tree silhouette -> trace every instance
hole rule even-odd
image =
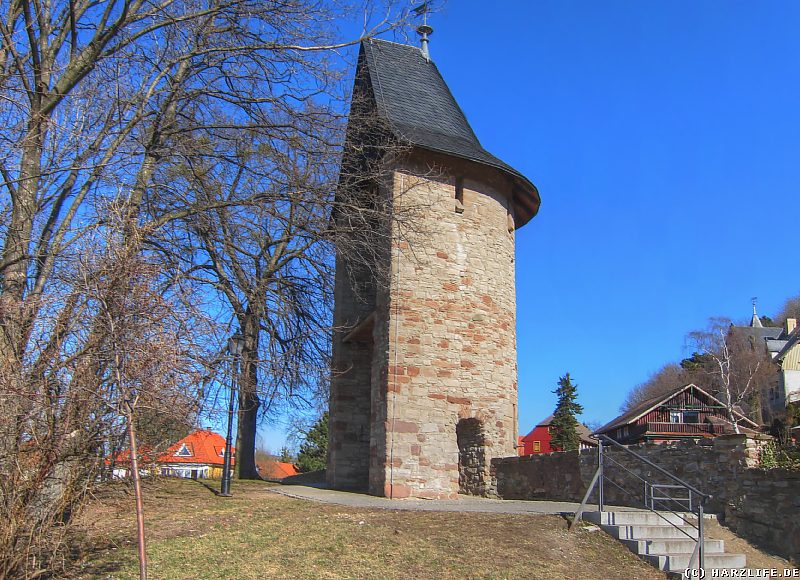
[[[327,461],[328,433],[328,412],[326,411],[314,425],[309,430],[306,434],[305,442],[300,446],[300,450],[298,454],[296,465],[300,472],[307,472],[325,469]]]
[[[550,425],[551,439],[551,446],[560,451],[569,451],[579,449],[580,439],[577,429],[578,423],[576,416],[583,412],[583,408],[577,401],[577,385],[572,384],[570,374],[567,374],[559,379],[558,388],[553,391],[558,397],[558,402]]]

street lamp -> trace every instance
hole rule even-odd
[[[225,448],[221,489],[220,495],[224,497],[230,497],[231,464],[232,452],[232,426],[234,407],[234,398],[238,380],[238,367],[239,359],[244,347],[244,336],[238,331],[228,339],[228,352],[232,357],[232,371],[229,402],[227,434]]]

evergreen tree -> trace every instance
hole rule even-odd
[[[301,445],[297,458],[296,466],[300,472],[318,471],[326,468],[328,439],[328,412],[326,411],[314,425],[307,431],[304,443]]]
[[[281,450],[278,460],[285,463],[294,463],[294,459],[291,455],[287,447],[283,446]]]
[[[558,397],[558,403],[552,419],[550,428],[551,438],[551,447],[561,451],[579,450],[580,438],[577,430],[578,422],[575,416],[583,413],[583,408],[577,401],[577,385],[572,384],[569,373],[559,379],[558,388],[553,391]]]

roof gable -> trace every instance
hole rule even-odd
[[[681,393],[689,389],[693,389],[707,398],[710,402],[723,407],[726,406],[718,399],[692,383],[679,387],[659,396],[646,400],[613,420],[596,431],[596,434],[603,434],[616,428],[633,423],[651,411],[664,404]],[[754,422],[740,413],[733,411],[739,420],[747,423],[754,428],[759,428]]]
[[[454,156],[495,168],[511,177],[516,184],[515,202],[515,218],[517,227],[521,227],[537,213],[540,202],[538,191],[530,180],[483,148],[435,64],[425,59],[417,47],[375,39],[362,41],[357,77],[366,80],[371,89],[379,115],[388,122],[396,136],[414,146]]]
[[[776,356],[776,361],[782,362],[788,354],[791,351],[797,346],[800,341],[800,327],[797,327],[790,333],[786,342]]]
[[[209,430],[202,429],[193,432],[169,447],[165,452],[158,457],[158,463],[186,463],[223,466],[224,460],[225,440],[221,435]],[[235,449],[232,449],[232,456],[235,456]]]

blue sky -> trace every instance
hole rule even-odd
[[[541,191],[541,213],[517,233],[517,276],[520,433],[525,433],[556,406],[553,391],[559,376],[569,371],[578,385],[585,421],[604,422],[615,416],[628,391],[663,364],[683,358],[685,333],[703,327],[711,315],[747,320],[752,296],[758,296],[759,313],[773,315],[788,297],[800,294],[800,261],[797,238],[800,211],[800,2],[677,1],[505,1],[453,0],[432,18],[431,54],[485,148],[528,176]],[[280,426],[264,430],[265,443],[272,449],[280,448]]]

